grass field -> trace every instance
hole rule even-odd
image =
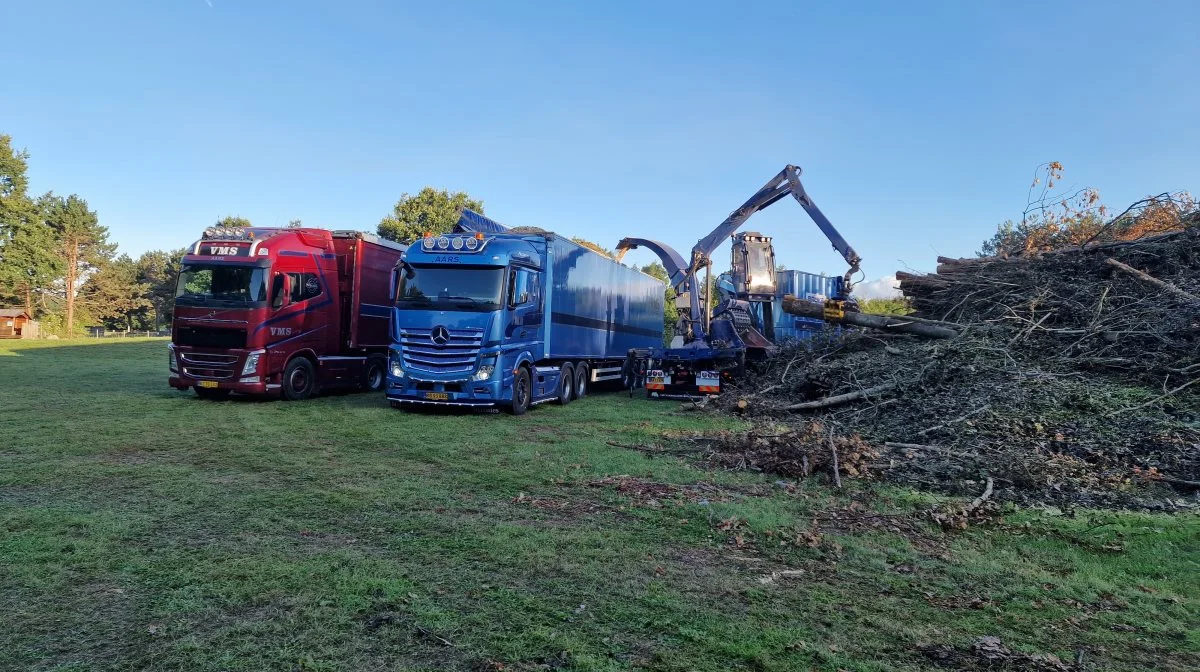
[[[1012,511],[1000,524],[947,535],[910,514],[930,506],[930,496],[854,483],[839,491],[819,482],[777,483],[775,477],[707,471],[700,462],[607,445],[663,445],[665,432],[733,423],[676,412],[677,405],[616,394],[592,397],[565,407],[539,406],[526,416],[405,414],[372,395],[327,396],[305,402],[203,401],[167,388],[165,341],[0,343],[0,670],[865,670],[928,669],[940,664],[921,647],[968,649],[979,636],[998,636],[1014,651],[1057,655],[1070,664],[1082,649],[1084,670],[1200,669],[1200,523],[1196,518],[1102,512]]]

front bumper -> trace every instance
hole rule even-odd
[[[205,384],[212,383],[216,385],[214,389],[225,390],[241,394],[254,395],[267,395],[276,396],[280,394],[281,385],[277,383],[263,382],[251,383],[223,380],[212,381],[205,379],[191,377],[184,374],[172,372],[168,379],[168,384],[175,389],[185,390]]]
[[[198,387],[228,391],[249,395],[279,395],[281,388],[279,375],[270,376],[263,373],[267,363],[264,352],[248,350],[204,350],[183,346],[170,345],[170,350],[174,356],[169,360],[173,369],[169,373],[168,384],[175,389],[183,390]],[[247,357],[253,352],[261,352],[256,370],[247,375],[241,375]],[[223,361],[213,361],[219,357]]]
[[[410,375],[397,379],[389,375],[386,390],[386,399],[401,404],[476,407],[491,407],[503,402],[501,382],[495,378],[483,381],[464,380],[454,381],[436,381],[415,379]]]

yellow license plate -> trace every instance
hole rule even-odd
[[[197,387],[206,388],[218,388],[218,382],[216,381],[200,380],[202,381],[197,381]]]
[[[449,399],[449,394],[444,392],[426,392],[423,397],[428,400],[433,400],[444,401]]]

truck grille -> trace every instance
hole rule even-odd
[[[482,344],[483,330],[478,328],[468,329],[448,329],[449,341],[443,345],[436,345],[431,339],[433,329],[403,328],[400,333],[400,342],[403,360],[406,369],[417,370],[435,373],[468,373],[473,371]]]
[[[228,379],[234,376],[238,356],[219,354],[197,353],[178,353],[184,374],[196,378]]]
[[[197,327],[179,327],[177,333],[176,344],[186,346],[224,348],[244,348],[246,343],[246,330],[225,328],[199,326]]]

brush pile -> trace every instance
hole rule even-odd
[[[755,420],[754,434],[713,441],[719,462],[790,474],[812,471],[816,454],[833,454],[831,446],[853,446],[853,471],[942,492],[976,495],[987,478],[994,479],[997,500],[1144,508],[1175,508],[1195,505],[1200,484],[1200,394],[1200,325],[1200,211],[1180,215],[1178,230],[1130,241],[1111,241],[1008,258],[941,259],[936,275],[901,275],[901,287],[920,318],[954,323],[958,336],[938,340],[870,330],[830,330],[820,338],[783,347],[778,355],[709,405]],[[840,463],[838,476],[853,476]]]

